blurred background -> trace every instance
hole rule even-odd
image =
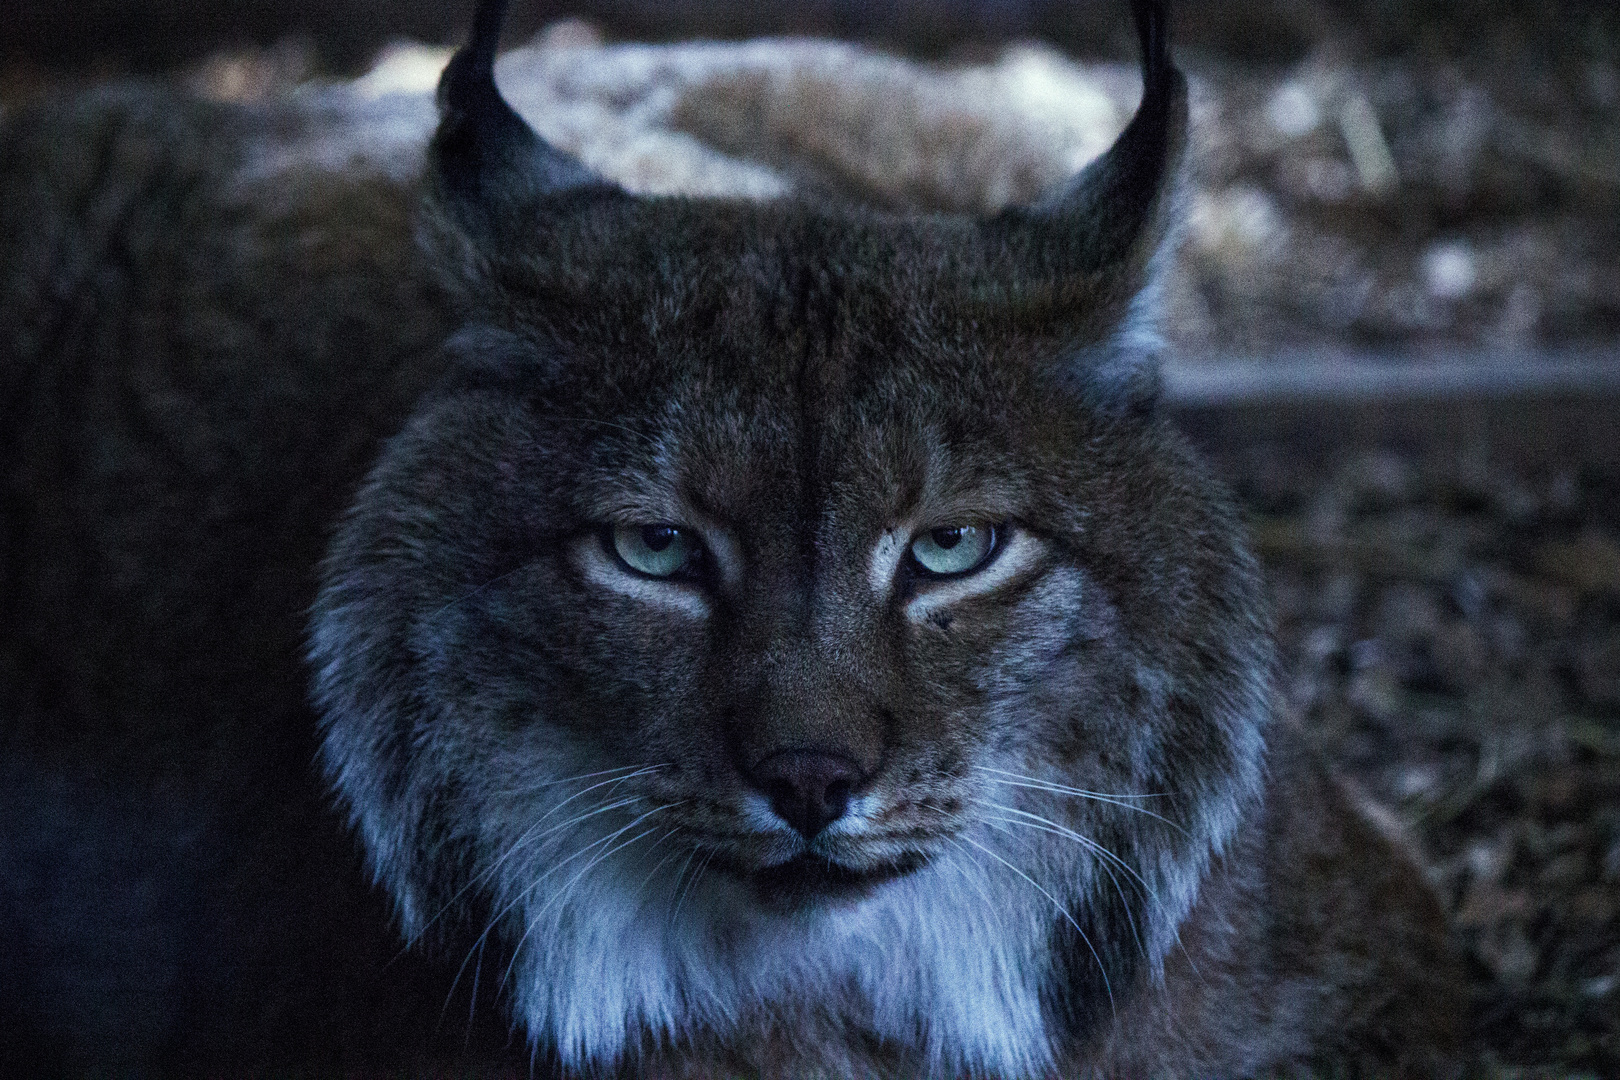
[[[1495,0],[1184,0],[1176,6],[1177,52],[1194,81],[1195,127],[1183,251],[1169,290],[1167,393],[1176,417],[1239,494],[1274,586],[1286,706],[1340,771],[1411,830],[1450,911],[1475,989],[1473,1076],[1620,1077],[1620,382],[1620,8],[1610,0],[1564,0],[1532,5]],[[206,95],[242,101],[287,92],[307,80],[360,75],[391,42],[453,43],[473,5],[415,0],[12,0],[0,25],[0,110],[93,80],[130,75],[177,77]],[[561,15],[583,17],[607,42],[787,34],[835,35],[948,67],[993,60],[1012,43],[1037,39],[1116,77],[1135,49],[1119,0],[594,0],[562,9],[517,2],[509,42],[521,41]]]
[[[125,0],[13,0],[0,35],[0,56],[51,65],[163,71],[218,50],[270,45],[291,35],[306,38],[329,69],[356,69],[393,38],[448,43],[461,33],[472,3],[404,0],[382,5],[364,0]],[[1185,0],[1176,5],[1177,38],[1185,48],[1237,60],[1267,63],[1295,63],[1329,39],[1366,57],[1519,58],[1537,54],[1544,60],[1614,57],[1620,17],[1605,0],[1555,0],[1533,5],[1497,0],[1254,0],[1244,3]],[[833,35],[878,42],[909,52],[940,55],[960,46],[1019,36],[1039,36],[1088,55],[1125,55],[1130,44],[1118,4],[1094,0],[619,0],[585,0],[573,4],[514,4],[512,28],[521,37],[561,14],[586,16],[614,37],[648,40],[793,34]]]
[[[1240,4],[1187,0],[1177,5],[1177,48],[1202,90],[1185,287],[1174,297],[1178,343],[1248,352],[1294,345],[1518,350],[1605,344],[1620,335],[1620,7],[1604,0],[1563,0],[1534,6],[1498,0],[1254,0]],[[13,0],[0,27],[0,103],[42,86],[122,74],[212,70],[221,95],[241,97],[316,76],[359,74],[391,42],[452,43],[469,17],[471,3],[407,0],[386,4],[347,0]],[[783,34],[831,35],[945,63],[990,59],[1006,43],[1039,38],[1080,59],[1130,61],[1134,48],[1123,4],[1101,0],[714,0],[585,0],[569,6],[517,3],[507,41],[519,42],[562,14],[584,17],[610,42]]]

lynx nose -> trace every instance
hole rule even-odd
[[[808,840],[845,813],[852,793],[860,777],[856,763],[837,755],[810,751],[783,751],[768,756],[751,770],[751,780],[756,787],[770,798],[773,810]]]

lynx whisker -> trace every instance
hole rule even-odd
[[[701,849],[694,844],[688,852],[686,859],[677,873],[672,887],[678,894],[687,873],[690,869],[694,860]],[[674,912],[672,908],[670,916],[671,925],[673,924]]]
[[[1104,859],[1112,862],[1131,876],[1142,891],[1157,904],[1163,906],[1153,889],[1134,867],[1104,845],[1093,839],[1051,820],[1021,809],[975,798],[974,803],[990,809],[1012,814],[1025,821],[1008,822],[1015,824],[1021,824],[1070,839],[1086,847]]]
[[[1004,778],[1000,782],[1009,786],[1036,790],[1099,802],[1135,812],[1164,823],[1185,836],[1189,835],[1183,826],[1151,810],[1132,804],[1129,800],[1163,797],[1159,794],[1119,796],[1073,788],[1032,777],[1021,777],[1015,774],[983,766],[974,766],[975,770],[998,774]]]
[[[533,833],[534,825],[508,849],[507,856],[515,853],[518,848],[565,830],[604,813],[645,800],[645,795],[630,795],[600,803],[552,826],[538,833]]]
[[[993,902],[984,886],[988,872],[982,863],[973,857],[972,851],[957,836],[947,838],[964,856],[974,869],[978,871],[977,877],[971,874],[956,860],[949,860],[950,865],[973,887],[983,901],[985,910],[993,915],[999,929],[1004,935],[1007,929],[1002,914],[1001,906]]]
[[[488,940],[481,935],[469,951],[457,973],[458,978],[468,962],[473,960],[475,953],[477,958],[474,964],[474,974],[470,995],[469,1010],[467,1020],[467,1031],[470,1037],[471,1028],[475,1018],[478,989],[480,982],[483,954]],[[454,980],[442,1004],[435,1031],[441,1028],[448,1013],[456,985]]]
[[[976,804],[1035,820],[1031,822],[1008,821],[1007,824],[1026,824],[1030,827],[1062,836],[1080,843],[1105,860],[1102,864],[1107,871],[1107,863],[1111,862],[1126,873],[1153,904],[1161,910],[1169,910],[1158,894],[1137,870],[1116,853],[1097,841],[1042,817],[1020,809],[974,798]],[[1173,939],[1177,948],[1181,950],[1195,976],[1202,977],[1191,954],[1182,943],[1179,926],[1173,932]],[[1133,935],[1137,930],[1133,916],[1132,923]],[[1117,883],[1113,873],[1109,871],[1110,878]],[[987,821],[1004,819],[985,818]]]
[[[501,793],[507,795],[517,795],[526,794],[563,784],[601,777],[610,777],[616,773],[626,773],[615,780],[602,781],[605,783],[621,782],[668,767],[670,763],[666,762],[655,765],[629,765],[557,779],[541,781],[515,788],[501,789]],[[594,785],[583,790],[587,792],[599,785]]]
[[[634,769],[627,774],[596,783],[562,800],[539,817],[508,847],[506,851],[452,898],[451,905],[472,884],[485,880],[519,849],[535,839],[534,830],[553,814],[575,800],[603,787],[613,788],[639,776],[664,768],[665,764],[654,766],[622,767]],[[544,831],[538,835],[544,837],[594,816],[638,800],[643,796],[633,795],[621,800],[598,804],[589,811],[579,814]],[[586,779],[621,771],[617,769],[570,778],[575,780]],[[555,781],[538,784],[528,790],[532,791],[567,781]]]
[[[1108,876],[1123,906],[1134,941],[1144,957],[1148,956],[1147,950],[1141,938],[1135,915],[1114,871],[1105,860],[1098,863]],[[1015,819],[991,817],[981,818],[1004,835],[1012,836],[1029,846],[1028,837],[1017,836],[1009,826],[1020,826],[1039,832],[1051,833],[1053,830]]]
[[[504,863],[521,849],[531,843],[598,815],[642,800],[643,796],[635,795],[598,805],[536,834],[535,830],[549,815],[573,799],[606,784],[598,784],[565,800],[531,824],[502,854],[462,885],[416,933],[407,939],[406,949],[418,942],[435,921],[445,915],[467,891],[480,885],[494,875]]]
[[[480,984],[483,956],[486,942],[478,947],[478,956],[474,966],[474,975],[470,996],[468,1018],[465,1039],[470,1041],[472,1026],[475,1018],[478,990]]]
[[[688,897],[707,868],[716,853],[715,849],[710,849],[699,864],[679,896],[675,905],[671,911],[669,918],[670,926],[675,925],[680,912]],[[683,865],[683,876],[686,869]]]
[[[1071,787],[1030,775],[1017,773],[985,765],[973,765],[972,768],[977,771],[990,773],[1020,781],[1025,781],[1032,785],[1051,788],[1066,794],[1102,799],[1119,800],[1132,800],[1170,797],[1170,792],[1126,794],[1101,792]]]
[[[552,905],[561,902],[584,875],[608,857],[657,831],[656,826],[630,839],[601,852],[575,874],[559,892],[553,894],[531,920],[531,924]],[[659,807],[635,820],[640,821],[666,807]]]
[[[654,832],[655,828],[646,831],[635,838],[600,852],[575,874],[561,890],[548,898],[541,908],[528,918],[524,932],[513,947],[512,954],[501,980],[499,988],[504,988],[523,946],[542,914],[566,895],[581,878],[604,859],[632,843]],[[554,872],[595,848],[611,845],[613,841],[649,817],[679,803],[658,805],[607,835],[583,847],[550,868],[522,890],[514,903],[530,894]]]
[[[659,870],[673,859],[680,855],[680,848],[676,847],[660,858],[649,870],[635,890],[634,895],[640,897]],[[657,847],[668,839],[681,831],[681,827],[677,825],[669,830],[649,847],[649,852]]]
[[[1106,966],[1089,937],[1067,909],[1047,890],[1025,872],[989,848],[968,837],[963,836],[962,840],[989,855],[1015,873],[1048,899],[1069,924],[1076,930],[1092,955],[1098,966],[1110,1004],[1110,1009],[1117,1019],[1117,1011]]]
[[[471,956],[472,948],[480,948],[489,935],[500,923],[528,894],[548,877],[576,858],[584,854],[600,844],[609,842],[625,829],[621,830],[592,842],[552,866],[523,888],[489,919],[461,964],[451,985],[452,993]],[[631,797],[601,806],[551,828],[541,835],[546,835],[610,810],[644,800],[642,796]],[[507,856],[525,841],[521,838],[508,849]],[[493,871],[493,867],[484,872],[483,876],[487,878]]]

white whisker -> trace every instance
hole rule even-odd
[[[621,829],[616,833],[592,842],[549,868],[521,890],[487,921],[486,926],[475,941],[473,948],[481,949],[488,936],[508,913],[549,876],[574,859],[602,843],[608,842],[625,830]],[[608,804],[599,806],[546,830],[541,836],[548,835],[603,813],[644,800],[643,796],[631,796]],[[451,986],[452,993],[473,953],[470,947],[468,955],[459,967]],[[481,876],[487,877],[494,871],[492,867]],[[512,846],[523,843],[523,837]]]
[[[670,915],[670,924],[674,925],[682,907],[716,853],[713,848],[705,854],[703,861],[699,863],[690,880],[680,895]]]
[[[1144,958],[1148,955],[1146,947],[1141,938],[1134,913],[1114,871],[1105,860],[1098,863],[1109,878],[1117,895],[1120,899],[1130,927],[1133,939]],[[997,824],[1024,827],[1035,831],[1065,835],[1029,822],[1008,818],[985,817],[980,819],[995,827],[1005,835],[1016,835],[1006,829],[999,828]],[[1102,846],[1088,842],[1086,838],[1076,835],[1071,838],[1078,840],[1091,851],[1097,852]],[[1022,841],[1026,838],[1016,837]]]
[[[1078,796],[1102,799],[1119,800],[1162,798],[1169,797],[1171,793],[1166,792],[1156,793],[1122,794],[1094,791],[1070,787],[1037,777],[982,765],[972,765],[973,769],[1023,781],[1059,792]]]
[[[1080,843],[1105,860],[1103,865],[1106,872],[1109,860],[1131,877],[1138,888],[1161,910],[1168,910],[1156,892],[1138,871],[1116,853],[1093,839],[1027,811],[975,798],[975,804],[1033,819],[1034,822],[1007,821],[1008,824],[1021,824],[1069,838]],[[1173,939],[1197,977],[1202,978],[1195,961],[1181,940],[1178,926],[1173,932]],[[1141,945],[1134,918],[1132,916],[1132,930]],[[1118,890],[1118,883],[1112,872],[1108,871]],[[988,818],[984,820],[1007,820]]]
[[[563,784],[601,777],[610,777],[617,773],[626,773],[615,780],[604,781],[604,783],[620,782],[668,767],[670,763],[663,763],[656,765],[642,765],[624,766],[562,778],[544,781],[513,788],[500,789],[500,795],[519,795],[526,794]],[[593,790],[596,785],[584,791]]]
[[[1088,936],[1071,914],[1054,896],[1025,872],[990,849],[968,837],[963,836],[962,840],[992,857],[1022,878],[1049,900],[1059,912],[1079,934],[1098,965],[1110,1003],[1110,1008],[1117,1020],[1117,1013],[1106,966]]]
[[[407,939],[405,949],[417,943],[430,927],[448,911],[471,889],[481,884],[494,874],[505,861],[535,838],[532,832],[552,814],[574,800],[604,786],[610,787],[665,767],[661,764],[652,766],[622,767],[539,784],[530,791],[556,784],[604,776],[630,767],[634,770],[625,775],[594,784],[561,801],[539,817],[498,857],[489,865],[462,885],[416,933]],[[595,814],[628,804],[623,801],[596,808],[589,813],[575,817],[541,833],[541,837],[581,821]],[[639,796],[631,796],[628,801],[635,801]]]
[[[1109,860],[1129,874],[1143,891],[1157,904],[1162,905],[1153,889],[1138,872],[1115,853],[1095,840],[1058,823],[1024,810],[985,800],[973,799],[976,804],[992,809],[1015,815],[1030,821],[1013,822],[1068,838],[1083,845],[1104,859]]]
[[[1124,800],[1162,797],[1157,795],[1116,796],[1069,787],[1034,778],[1020,777],[1016,779],[1004,779],[1000,782],[1009,786],[1044,791],[1050,793],[1082,798],[1119,807],[1160,821],[1184,835],[1189,835],[1181,825],[1155,812]],[[974,766],[978,770],[998,774],[1008,778],[1019,775],[982,766]]]
[[[677,894],[677,905],[671,909],[668,922],[673,926],[674,914],[678,909],[680,897],[684,895],[680,890],[686,875],[691,868],[693,862],[701,849],[697,846],[693,846],[688,853],[687,858],[675,878],[673,887]]]
[[[979,877],[970,874],[954,859],[950,863],[964,877],[980,896],[987,911],[993,915],[1002,934],[1006,936],[1007,928],[1002,916],[1001,905],[994,903],[986,891],[982,879],[987,873],[982,863],[973,857],[971,852],[959,837],[948,838],[966,857],[971,865],[979,872]]]
[[[676,849],[666,853],[648,872],[634,891],[633,895],[639,898],[658,871],[672,859],[679,856],[681,850],[677,847]],[[669,830],[649,847],[650,852],[670,837],[681,831],[680,826],[676,826]]]
[[[541,915],[555,902],[561,899],[583,875],[613,853],[657,830],[650,829],[639,836],[600,853],[575,874],[563,888],[547,900],[538,911],[528,917],[525,931],[513,948],[512,955],[502,977],[500,986],[504,988],[523,946]],[[553,866],[519,893],[519,898],[526,896],[555,871],[594,848],[610,844],[617,838],[651,816],[680,803],[659,805],[635,818],[620,828],[587,845]]]

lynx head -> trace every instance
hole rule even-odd
[[[1168,58],[1162,4],[1137,1],[1145,86],[1140,110],[1112,150],[1043,202],[986,219],[906,215],[800,199],[754,202],[632,197],[545,143],[503,102],[490,73],[504,4],[484,3],[472,39],[445,70],[426,186],[425,231],[465,301],[466,326],[446,344],[455,374],[388,446],[334,540],[311,633],[326,766],[411,937],[431,932],[500,948],[513,1007],[537,1043],[583,1069],[666,1045],[775,1029],[815,1015],[909,1054],[916,1067],[1031,1073],[1109,1014],[1110,998],[1157,971],[1211,856],[1225,844],[1260,778],[1270,652],[1254,569],[1224,498],[1153,409],[1156,385],[1147,307],[1186,124],[1186,85]]]

